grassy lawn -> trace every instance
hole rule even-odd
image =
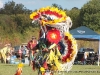
[[[65,72],[62,73],[61,71],[61,74],[55,73],[55,75],[100,75],[100,66],[94,65],[73,65],[73,67],[69,73]],[[17,65],[5,64],[0,64],[0,75],[14,75],[17,69]],[[29,65],[24,65],[23,70],[23,71],[22,75],[37,75],[37,71],[34,72],[31,67],[27,66]]]

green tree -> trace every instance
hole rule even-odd
[[[80,13],[80,25],[84,25],[92,29],[97,31],[98,30],[100,29],[100,0],[91,0],[88,2],[81,8]]]
[[[72,21],[73,24],[72,29],[80,26],[79,23],[79,19],[80,9],[79,9],[75,7],[71,9],[68,13],[69,17],[71,17]]]
[[[54,3],[55,4],[52,4],[53,7],[57,7],[59,9],[63,10],[62,6]]]
[[[64,12],[65,10],[67,17],[69,14],[69,10],[68,9],[64,9]]]
[[[3,45],[7,43],[12,43],[13,45],[17,45],[23,43],[21,42],[25,42],[29,41],[29,39],[32,35],[36,35],[37,38],[38,34],[38,29],[35,25],[39,23],[36,23],[32,24],[32,21],[29,17],[29,15],[31,11],[25,7],[24,6],[23,4],[17,4],[13,1],[9,1],[8,3],[5,3],[4,7],[0,9],[0,41],[2,44]]]
[[[25,5],[21,4],[17,4],[13,1],[7,1],[9,2],[5,3],[4,7],[0,9],[0,14],[5,14],[9,15],[16,14],[24,14],[22,13],[27,14],[28,14],[32,12],[32,10],[30,10],[23,6]]]
[[[17,31],[21,33],[22,35],[25,31],[25,30],[31,26],[32,28],[31,20],[29,19],[29,15],[27,14],[19,14],[15,16],[13,16],[13,20],[16,24],[17,22]]]

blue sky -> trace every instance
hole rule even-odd
[[[55,3],[62,6],[62,8],[64,8],[65,10],[65,8],[69,10],[74,7],[78,7],[80,9],[83,5],[89,1],[90,0],[13,0],[14,2],[20,4],[18,3],[22,3],[27,9],[33,10],[38,9],[42,7],[50,6],[54,3]],[[0,9],[3,5],[4,4],[6,3],[4,2],[13,1],[11,0],[0,0]]]

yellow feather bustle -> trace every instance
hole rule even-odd
[[[73,61],[71,60],[75,57],[73,56],[77,54],[77,46],[76,41],[69,32],[65,32],[64,35],[67,36],[68,36],[68,40],[71,40],[72,44],[72,52],[69,58],[66,59],[67,62]]]
[[[42,20],[40,21],[44,24],[41,25],[51,24],[49,25],[55,25],[57,23],[61,22],[66,21],[67,15],[66,17],[66,12],[57,8],[58,7],[52,7],[46,6],[48,7],[43,8],[45,7],[39,9],[39,10],[36,11],[31,14],[30,15],[30,19],[35,20],[38,18],[38,20],[40,16],[41,18],[41,12],[43,14],[44,13],[46,15],[52,16],[52,15],[57,17],[58,18],[48,21],[50,20],[44,21],[46,20]],[[59,18],[58,16],[50,13],[51,14],[46,14],[43,12],[47,11],[48,11],[48,10],[56,13],[62,16],[62,17]],[[35,17],[38,16],[37,18]]]

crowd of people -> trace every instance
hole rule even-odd
[[[9,63],[14,64],[15,62],[14,61],[15,59],[19,59],[21,63],[22,62],[25,63],[25,59],[26,55],[27,55],[29,63],[29,66],[33,66],[34,55],[36,51],[36,49],[38,42],[36,39],[36,37],[32,36],[32,37],[29,41],[26,46],[22,45],[21,46],[19,50],[18,51],[19,57],[16,57],[15,50],[12,46],[11,44],[7,44],[3,47],[5,48],[0,49],[1,62],[4,63]],[[84,65],[86,64],[90,64],[94,65],[96,63],[94,62],[98,60],[98,55],[93,53],[93,55],[92,53],[90,57],[89,52],[84,52],[83,60],[82,61]]]
[[[83,53],[77,54],[76,61],[75,59],[75,64],[79,64],[88,65],[93,65],[97,64],[98,60],[98,54],[96,53],[85,52]]]
[[[93,65],[96,64],[97,60],[98,62],[98,57],[97,53],[91,53],[91,54],[88,52],[84,52],[84,59],[83,63],[84,65],[87,64]]]
[[[37,43],[36,37],[32,36],[32,37],[27,44],[28,45],[23,46],[25,45],[21,45],[18,51],[18,55],[16,56],[15,48],[14,47],[13,48],[11,44],[7,44],[1,49],[0,50],[0,57],[1,63],[9,64],[11,64],[9,63],[14,64],[19,62],[13,62],[16,60],[20,60],[18,61],[24,63],[25,63],[25,58],[28,57],[29,65],[30,66],[31,66],[33,62],[32,62],[34,58],[33,56],[35,51],[35,49],[34,51],[36,44],[37,46],[38,41]]]

